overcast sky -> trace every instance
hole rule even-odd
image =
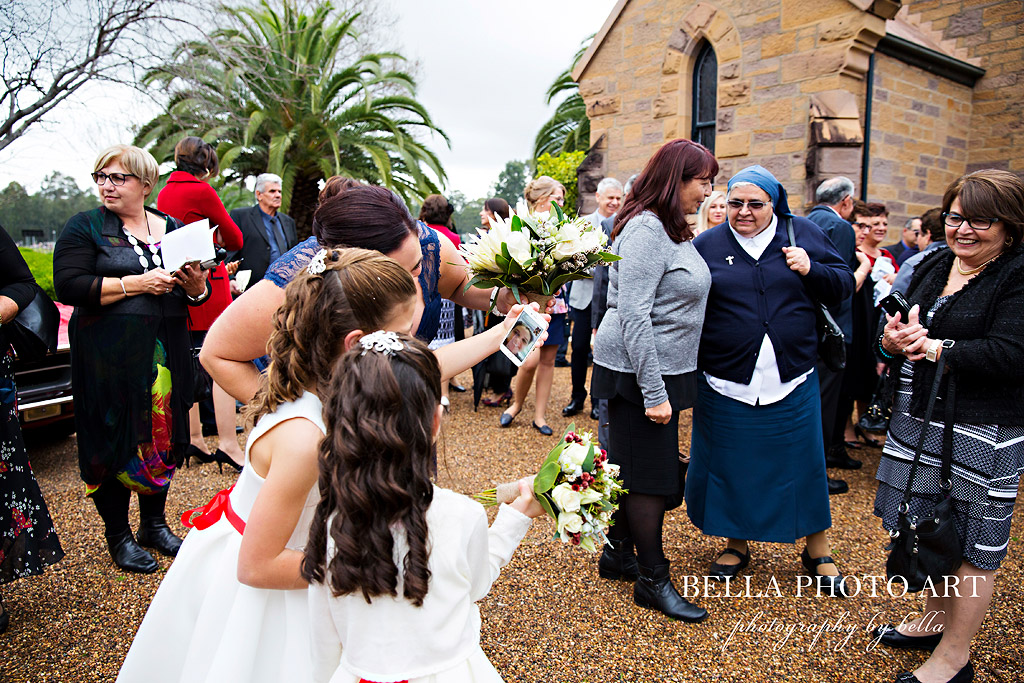
[[[448,174],[448,191],[461,190],[469,199],[484,196],[507,160],[529,158],[537,130],[554,110],[544,104],[545,92],[557,74],[568,66],[582,39],[600,29],[616,0],[392,0],[388,3],[397,19],[395,28],[397,47],[408,59],[418,61],[419,99],[451,140],[450,151],[439,138],[432,144]],[[23,138],[0,153],[0,188],[15,180],[34,192],[42,179],[55,169],[72,176],[85,188],[90,183],[88,175],[97,151],[110,144],[131,141],[130,128],[150,118],[156,111],[154,104],[128,89],[117,90],[106,86],[85,86],[76,100],[56,108],[49,123],[37,126]]]

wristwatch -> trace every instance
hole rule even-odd
[[[934,340],[926,352],[926,360],[932,362],[936,362],[941,348],[950,348],[954,346],[955,342],[954,340],[947,339],[945,340]]]

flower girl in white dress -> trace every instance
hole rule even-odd
[[[432,484],[436,468],[435,440],[442,420],[441,373],[436,358],[423,343],[405,335],[377,332],[364,338],[340,360],[325,401],[327,435],[320,448],[320,499],[305,552],[303,574],[310,580],[309,603],[314,652],[314,681],[336,683],[469,683],[502,680],[479,647],[481,619],[475,602],[483,598],[537,516],[544,513],[527,484],[520,483],[520,496],[510,505],[502,505],[490,530],[483,506],[466,497]]]
[[[186,512],[183,521],[195,528],[189,533],[150,606],[116,680],[123,683],[253,683],[306,682],[312,678],[306,581],[300,575],[302,553],[319,493],[316,488],[318,447],[325,431],[318,391],[328,385],[338,357],[368,330],[410,330],[418,291],[412,278],[397,262],[374,251],[346,249],[320,252],[305,272],[288,285],[285,301],[274,317],[274,331],[268,344],[271,364],[249,412],[259,419],[247,440],[245,465],[234,487],[219,494],[203,508]],[[480,335],[443,349],[445,376],[455,376],[497,349],[504,326],[488,337]]]

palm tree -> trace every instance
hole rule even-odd
[[[535,139],[534,162],[546,152],[557,157],[561,152],[586,151],[590,145],[590,123],[586,113],[586,105],[578,90],[578,85],[572,78],[571,73],[587,49],[594,36],[593,33],[582,42],[569,67],[557,76],[546,93],[546,103],[550,105],[556,96],[564,92],[570,93],[556,108],[554,115],[542,126]]]
[[[294,217],[301,233],[309,234],[320,180],[333,175],[344,175],[389,187],[410,201],[438,191],[446,178],[439,159],[420,138],[436,133],[447,143],[447,137],[415,98],[416,85],[411,75],[389,66],[404,59],[396,53],[370,53],[344,60],[344,55],[355,54],[359,46],[353,25],[359,14],[336,13],[327,0],[304,13],[294,0],[284,0],[278,9],[265,0],[259,6],[222,9],[229,26],[215,30],[206,41],[187,41],[177,46],[171,63],[145,73],[144,83],[170,93],[166,111],[141,127],[135,144],[151,145],[158,160],[172,159],[174,145],[185,134],[199,135],[216,146],[226,181],[241,184],[247,178],[267,171],[284,178],[282,209]]]

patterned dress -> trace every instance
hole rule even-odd
[[[993,424],[971,424],[955,422],[953,427],[952,486],[953,517],[966,560],[980,569],[995,571],[1006,556],[1014,507],[1020,478],[1024,470],[1024,427]],[[927,424],[909,414],[915,363],[905,360],[899,367],[899,382],[894,399],[889,431],[876,477],[880,481],[873,512],[882,519],[883,527],[890,531],[898,527],[898,508],[903,498],[921,429],[927,430],[919,466],[914,478],[909,515],[919,517],[929,516],[941,496],[939,484],[944,425],[943,420],[934,418]],[[933,315],[950,297],[938,298],[928,314],[926,324],[931,325]],[[940,413],[941,402],[937,402],[936,413]]]
[[[0,352],[0,586],[21,577],[41,574],[44,568],[61,560],[64,556],[47,507],[31,468],[19,424],[13,364],[14,354],[0,331],[0,342],[4,350]]]

